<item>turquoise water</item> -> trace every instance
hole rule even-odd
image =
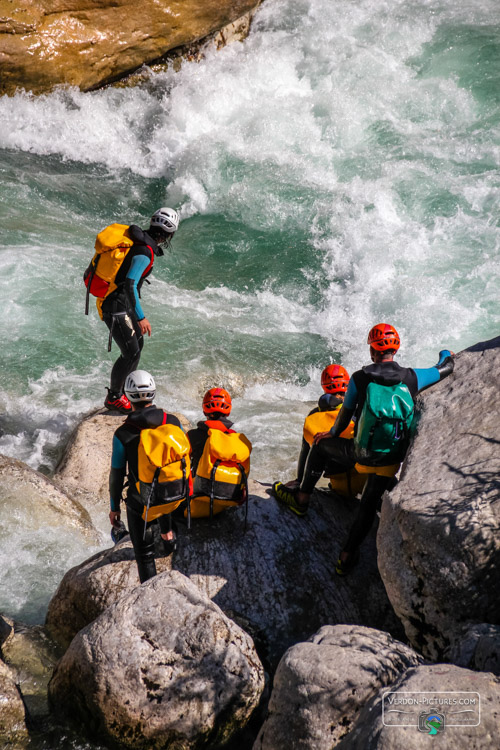
[[[0,99],[1,248],[0,283],[4,326],[0,399],[0,451],[50,473],[72,426],[87,412],[101,404],[115,351],[106,353],[107,330],[94,309],[86,319],[81,275],[91,256],[96,233],[113,220],[146,226],[151,212],[163,204],[178,208],[183,219],[168,256],[156,262],[153,283],[143,291],[143,306],[154,329],[140,364],[156,376],[159,404],[200,419],[200,399],[207,387],[224,384],[234,395],[233,417],[254,443],[252,475],[263,480],[292,478],[303,418],[320,393],[319,372],[330,362],[343,362],[351,371],[367,362],[366,332],[375,322],[391,321],[402,334],[401,363],[429,367],[444,346],[457,350],[497,334],[500,321],[499,285],[500,19],[497,0],[457,1],[404,0],[268,0],[257,14],[250,37],[181,70],[154,75],[139,89],[108,89],[86,94],[70,88],[40,98],[25,94]],[[8,602],[5,607],[14,615],[24,606]]]

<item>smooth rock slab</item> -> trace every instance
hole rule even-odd
[[[300,519],[268,495],[261,485],[251,481],[248,526],[244,532],[243,509],[231,509],[216,517],[212,523],[204,519],[194,519],[192,531],[188,534],[184,526],[180,528],[178,548],[172,559],[173,567],[186,575],[231,618],[252,634],[262,657],[273,670],[289,645],[307,639],[323,625],[347,622],[375,626],[397,635],[404,634],[390,606],[376,566],[373,532],[362,547],[360,563],[349,577],[340,578],[334,574],[334,563],[355,514],[355,504],[318,494],[313,496],[307,516]],[[47,623],[55,637],[66,642],[127,590],[139,584],[132,549],[125,550],[107,551],[68,571],[49,606]]]
[[[498,745],[498,730],[500,723],[500,680],[492,674],[473,672],[450,664],[425,665],[410,669],[391,687],[390,691],[398,691],[414,693],[417,697],[422,695],[433,696],[438,700],[446,697],[453,698],[452,692],[458,691],[469,692],[480,696],[480,717],[476,706],[461,706],[426,705],[404,706],[404,713],[388,713],[384,711],[385,724],[394,724],[387,727],[382,720],[382,708],[383,694],[389,691],[383,689],[376,698],[368,702],[361,712],[354,728],[336,747],[340,750],[416,750],[435,746],[445,750],[491,750]],[[417,730],[418,715],[423,712],[427,714],[439,711],[445,714],[445,729],[443,733],[432,737]],[[411,726],[395,726],[403,723],[411,724]],[[457,723],[461,726],[451,726]]]
[[[500,378],[500,337],[470,348],[457,356],[454,374],[423,394],[423,410],[417,434],[398,485],[384,500],[377,541],[379,567],[388,595],[412,645],[432,661],[444,659],[447,652],[461,636],[464,626],[472,622],[498,624],[500,620],[500,598],[498,594],[498,570],[500,566],[500,423],[497,407]]]
[[[423,660],[412,649],[391,637],[388,633],[353,625],[324,626],[307,642],[297,644],[288,650],[281,660],[275,675],[267,718],[254,745],[254,750],[330,750],[349,731],[365,702],[377,694],[380,688],[392,684],[407,668],[420,664]]]
[[[219,747],[246,722],[259,701],[264,685],[264,672],[250,637],[229,619],[182,574],[174,571],[156,577],[124,596],[75,637],[55,671],[49,687],[49,699],[55,711],[81,723],[88,730],[126,747],[141,748],[179,748]]]
[[[447,660],[458,666],[492,673],[500,676],[500,626],[483,623],[471,625],[455,643],[447,656]]]

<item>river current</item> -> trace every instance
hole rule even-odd
[[[320,394],[319,376],[326,363],[341,362],[351,371],[367,363],[366,331],[376,322],[392,322],[402,335],[399,362],[411,366],[431,366],[441,348],[461,349],[497,334],[500,320],[499,284],[500,148],[500,11],[496,0],[267,0],[257,13],[249,38],[174,71],[156,74],[138,88],[109,88],[86,94],[70,87],[39,98],[23,92],[0,99],[0,289],[3,317],[0,405],[0,450],[50,474],[71,430],[84,415],[101,405],[116,349],[107,354],[107,330],[94,309],[85,318],[82,274],[91,257],[96,233],[114,220],[147,226],[150,213],[164,204],[180,210],[182,223],[169,252],[156,262],[151,286],[144,287],[142,303],[153,329],[140,364],[155,375],[159,405],[201,419],[200,400],[207,387],[223,384],[233,395],[233,418],[254,444],[252,475],[264,481],[293,477],[303,418]],[[0,595],[0,612],[33,622],[42,622],[47,602],[64,570],[90,553],[62,539],[65,555],[54,555],[5,498],[0,499],[0,563],[7,576]],[[43,592],[36,608],[29,604],[32,588]]]

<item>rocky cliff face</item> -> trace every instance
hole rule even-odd
[[[17,88],[24,88],[36,94],[45,92],[59,84],[70,84],[88,90],[107,83],[159,58],[172,49],[195,42],[236,21],[259,5],[260,0],[142,0],[138,3],[133,0],[17,0],[0,0],[0,63],[2,70],[0,81],[0,94],[13,94]]]
[[[379,567],[388,595],[412,645],[433,661],[449,657],[472,623],[499,624],[498,571],[500,557],[500,539],[498,533],[500,517],[500,422],[498,416],[498,401],[500,358],[500,337],[471,347],[457,356],[455,371],[452,376],[423,394],[423,408],[417,436],[411,449],[399,485],[384,500],[377,542]]]

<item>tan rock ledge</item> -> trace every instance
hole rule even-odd
[[[139,3],[134,0],[15,0],[0,0],[0,64],[2,71],[0,82],[0,94],[13,94],[20,88],[38,94],[47,92],[59,85],[73,85],[87,91],[119,79],[146,64],[159,60],[171,50],[192,44],[218,32],[214,39],[217,46],[223,46],[233,39],[240,39],[248,33],[249,19],[261,0],[143,0]]]

